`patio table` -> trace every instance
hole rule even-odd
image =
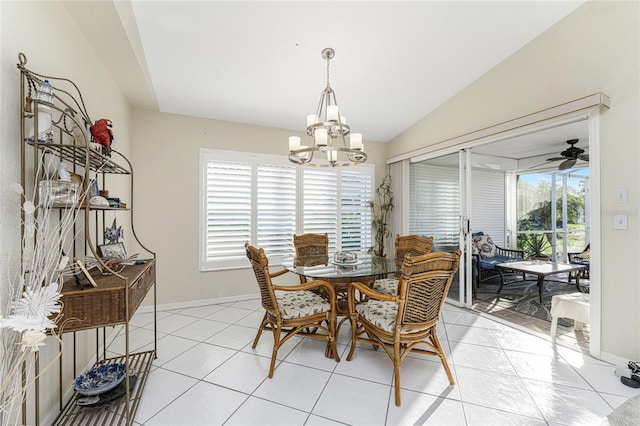
[[[583,270],[588,267],[584,265],[548,261],[533,260],[529,261],[524,261],[501,263],[494,266],[499,273],[501,282],[497,293],[499,294],[505,284],[504,273],[510,271],[523,272],[529,274],[536,275],[540,301],[542,304],[542,297],[545,277],[558,274],[575,272]],[[581,292],[579,281],[580,274],[576,274],[576,288]],[[569,283],[571,281],[559,281]]]

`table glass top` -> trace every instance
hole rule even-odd
[[[397,273],[400,269],[401,264],[396,264],[396,260],[376,257],[366,254],[358,254],[358,260],[354,263],[341,263],[333,261],[333,255],[329,256],[290,257],[282,261],[282,266],[294,273],[318,279],[329,279],[359,277],[382,276]]]

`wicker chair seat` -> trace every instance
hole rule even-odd
[[[386,278],[384,279],[379,279],[374,282],[372,286],[372,289],[377,292],[382,294],[393,295],[397,294],[399,280],[392,278]]]
[[[398,306],[397,302],[382,301],[373,299],[371,299],[356,305],[355,309],[363,318],[379,328],[390,333],[394,333],[397,320]],[[401,332],[404,333],[416,333],[428,329],[428,327],[423,329],[409,328],[402,327]]]
[[[417,256],[429,253],[431,252],[433,244],[433,237],[425,237],[418,235],[396,235],[395,240],[395,249],[394,258],[398,264],[401,264],[407,254],[411,254],[413,256]],[[372,287],[376,292],[389,295],[396,295],[398,290],[398,278],[385,278],[376,280]]]
[[[281,292],[277,291],[275,294],[282,318],[287,319],[295,319],[331,311],[330,303],[325,299],[312,291],[306,290],[305,291],[289,292]]]

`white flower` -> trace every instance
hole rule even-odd
[[[69,257],[67,255],[63,255],[61,258],[60,263],[58,267],[59,272],[60,271],[64,270],[67,265],[69,261]]]
[[[45,346],[44,340],[46,339],[46,334],[41,331],[27,330],[22,335],[21,348],[22,352],[28,349],[32,352],[39,351],[39,346]]]
[[[45,331],[56,327],[55,323],[50,319],[52,314],[61,312],[62,305],[58,302],[61,296],[56,282],[53,282],[46,286],[42,286],[34,290],[28,290],[24,291],[21,298],[17,301],[11,303],[12,313],[4,322],[1,326],[20,332],[28,330]]]
[[[23,188],[19,183],[15,182],[14,182],[10,184],[10,188],[15,192],[19,194],[23,194],[24,192]]]
[[[35,211],[35,205],[30,201],[25,201],[23,205],[23,209],[26,215],[33,215],[33,214]]]

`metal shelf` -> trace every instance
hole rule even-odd
[[[77,406],[77,399],[83,396],[75,394],[67,403],[54,422],[53,425],[121,425],[132,423],[141,399],[142,394],[155,354],[154,350],[130,354],[128,368],[132,375],[137,377],[135,385],[130,392],[129,409],[127,414],[126,395],[106,404],[93,407]],[[102,361],[96,364],[113,363],[124,363],[126,356],[120,356]]]
[[[115,162],[110,158],[100,153],[93,149],[80,145],[72,145],[40,142],[36,145],[42,150],[48,149],[57,152],[61,158],[74,164],[85,165],[87,156],[89,156],[89,166],[91,170],[103,173],[116,174],[132,174],[131,170],[122,166]],[[27,138],[26,141],[29,145],[36,146],[32,138]]]

